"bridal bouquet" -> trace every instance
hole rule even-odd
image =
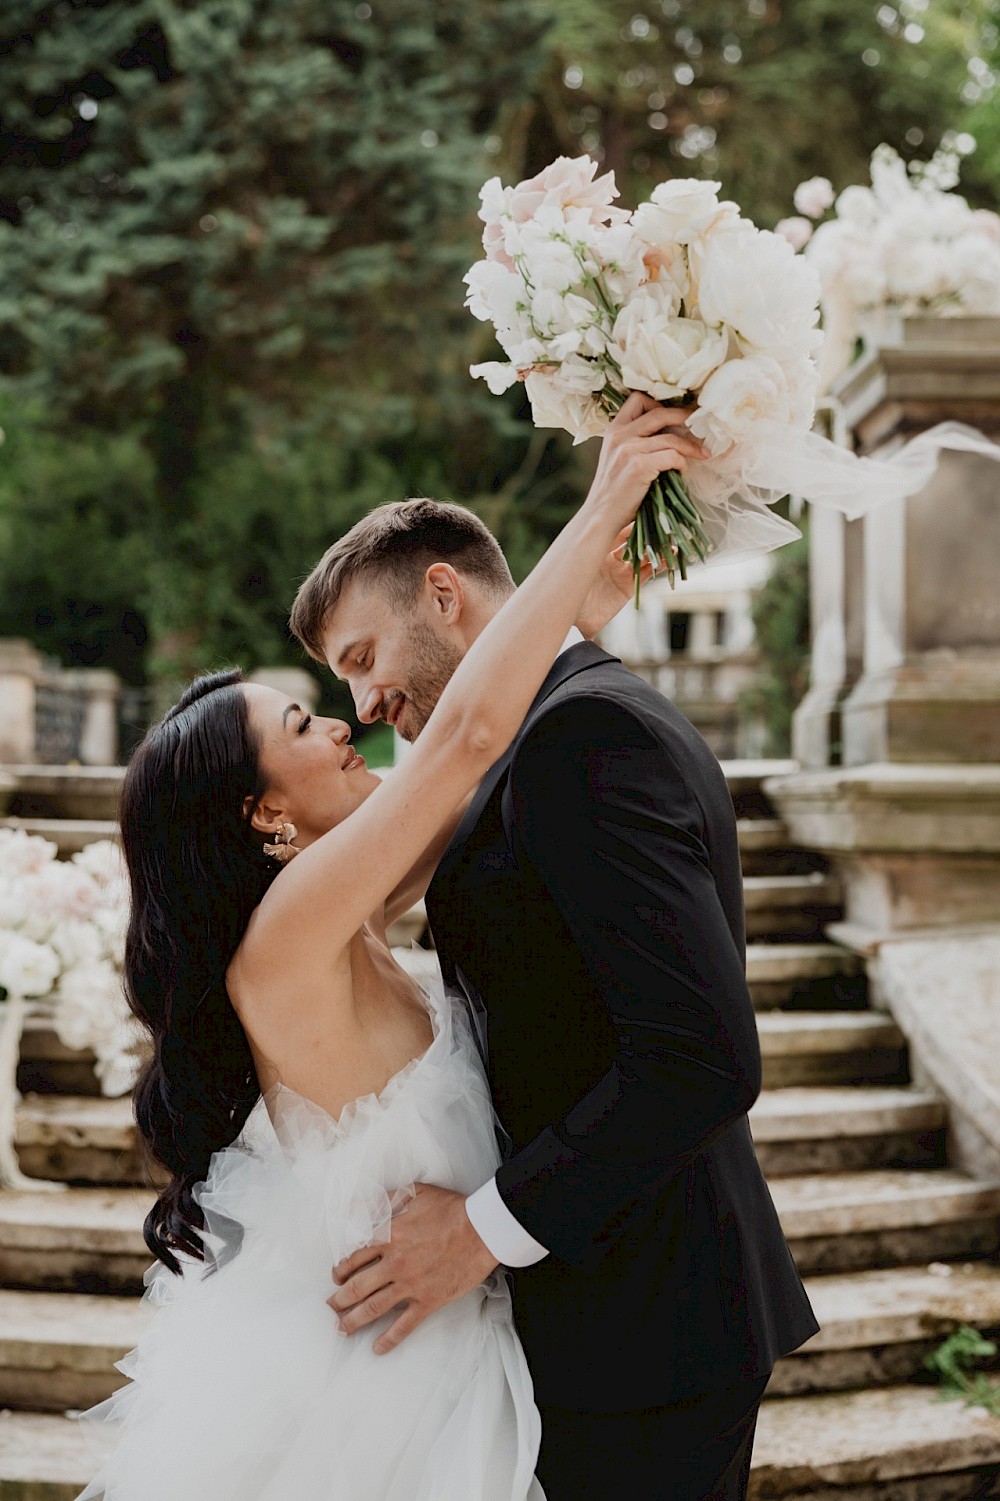
[[[807,433],[814,417],[820,286],[817,275],[782,237],[758,229],[719,196],[719,183],[690,179],[663,182],[632,214],[617,207],[613,173],[597,177],[597,163],[586,157],[559,159],[534,178],[509,188],[494,178],[481,189],[484,256],[466,275],[467,304],[475,317],[492,323],[507,358],[471,367],[496,395],[523,380],[536,426],[566,428],[578,441],[603,432],[630,392],[640,390],[665,403],[697,407],[687,426],[706,446],[709,456],[684,477],[669,471],[652,487],[639,512],[627,549],[638,582],[643,559],[673,578],[695,558],[772,548],[798,532],[766,508],[788,491],[780,476],[757,474],[762,446],[773,456],[790,433]]]
[[[821,280],[824,325],[837,354],[828,361],[830,379],[849,362],[856,340],[891,316],[919,314],[940,317],[1000,315],[1000,215],[984,210],[974,210],[955,189],[958,182],[958,154],[943,149],[928,162],[911,162],[908,169],[894,149],[883,143],[871,157],[871,186],[851,185],[836,197],[828,179],[814,178],[799,185],[794,196],[796,215],[781,222],[776,229],[797,249],[801,249]]]
[[[122,1095],[131,1088],[137,1075],[139,1030],[128,1009],[122,989],[121,970],[128,899],[123,858],[116,844],[106,840],[91,845],[68,861],[56,860],[56,846],[46,839],[14,830],[0,830],[0,995],[45,1002],[60,1040],[68,1047],[92,1050],[97,1058],[95,1069],[104,1095]]]

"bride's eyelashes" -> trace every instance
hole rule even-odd
[[[298,727],[297,734],[302,735],[309,729],[312,721],[312,714],[307,714],[302,720]]]

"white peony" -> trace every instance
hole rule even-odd
[[[61,969],[59,957],[49,945],[37,943],[17,933],[0,932],[0,985],[8,994],[26,998],[40,998],[49,995]]]
[[[659,400],[674,400],[699,389],[711,373],[725,360],[728,350],[728,337],[725,330],[708,328],[703,321],[675,316],[671,290],[659,283],[651,283],[639,291],[624,308],[615,322],[610,348],[620,367],[622,383],[629,389],[644,391]]]
[[[659,184],[654,189],[650,200],[640,205],[632,216],[632,225],[639,239],[647,245],[686,244],[709,233],[722,222],[736,219],[739,211],[734,203],[720,201],[718,195],[721,187],[719,183],[693,178],[681,178]]]
[[[688,422],[689,429],[705,442],[712,455],[722,455],[735,442],[747,435],[756,422],[763,419],[786,423],[792,419],[794,407],[785,370],[777,360],[763,355],[729,361],[712,375],[699,393],[697,409]]]
[[[714,234],[691,252],[697,290],[698,310],[702,319],[710,325],[728,325],[751,350],[793,359],[816,351],[822,339],[818,330],[820,285],[816,272],[807,260],[795,254],[786,239],[746,224],[731,232]]]
[[[797,213],[813,220],[819,219],[830,208],[834,201],[834,191],[831,183],[826,177],[816,176],[799,184],[794,193],[793,200]]]

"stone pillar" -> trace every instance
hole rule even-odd
[[[104,767],[116,765],[119,757],[119,734],[118,715],[122,686],[118,675],[111,670],[79,668],[62,671],[52,680],[59,686],[79,695],[84,704],[83,723],[80,736],[79,758],[81,765]]]
[[[863,519],[863,673],[841,706],[843,764],[895,763],[978,763],[1000,759],[1000,595],[996,581],[1000,544],[1000,463],[966,454],[945,452],[928,486],[908,500],[882,504]],[[907,439],[943,420],[959,420],[995,439],[1000,436],[1000,319],[904,319],[897,344],[873,349],[842,379],[836,391],[860,453],[889,458]],[[846,632],[852,616],[845,599],[842,618]],[[806,764],[820,764],[813,753]]]
[[[14,638],[0,641],[0,761],[12,764],[31,764],[34,760],[36,683],[42,671],[42,660],[38,652],[25,640]]]
[[[843,525],[813,513],[813,684],[796,721],[796,751],[808,769],[764,785],[795,841],[825,854],[842,884],[845,912],[828,936],[866,956],[873,1004],[891,1011],[908,1038],[916,1076],[934,1084],[948,1100],[951,1159],[973,1173],[1000,1173],[1000,994],[995,967],[1000,950],[1000,524],[1000,462],[946,451],[926,488],[906,501],[885,503],[860,521]],[[836,391],[861,453],[887,457],[909,438],[941,421],[959,420],[996,441],[1000,436],[1000,318],[905,321],[895,343],[871,350],[843,378]],[[836,765],[833,723],[839,709],[843,765]],[[853,653],[861,656],[861,672],[845,697]],[[852,533],[862,541],[863,559],[851,558]]]

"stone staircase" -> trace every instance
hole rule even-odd
[[[868,1008],[863,967],[855,955],[824,940],[825,925],[837,916],[837,887],[814,856],[793,848],[759,790],[773,766],[740,764],[727,768],[739,818],[751,932],[747,971],[760,1025],[765,1088],[752,1114],[753,1135],[783,1223],[823,1329],[807,1346],[778,1365],[761,1412],[751,1483],[752,1501],[968,1501],[1000,1498],[1000,1418],[941,1398],[923,1368],[927,1353],[962,1323],[1000,1334],[1000,1183],[977,1182],[948,1167],[946,1109],[934,1094],[910,1083],[906,1041],[891,1019]],[[19,1148],[25,1172],[68,1181],[65,1193],[0,1193],[0,1410],[0,1501],[70,1501],[88,1479],[89,1453],[70,1412],[97,1402],[122,1382],[113,1365],[134,1343],[147,1315],[139,1300],[147,1257],[140,1229],[150,1190],[144,1187],[128,1102],[100,1099],[87,1055],[71,1053],[38,1018],[27,1027],[22,1050]],[[425,950],[400,951],[408,966],[426,971],[434,959]]]

